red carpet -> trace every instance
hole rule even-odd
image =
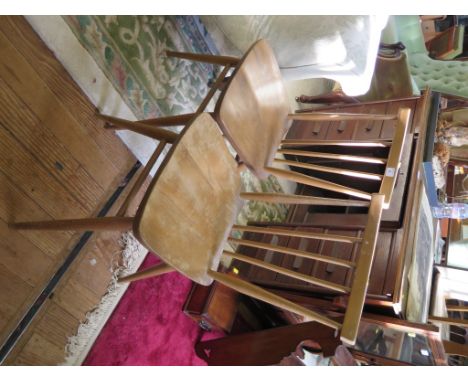
[[[133,282],[129,287],[94,344],[83,365],[99,365],[103,366],[120,365],[158,365],[162,366],[207,365],[204,361],[198,358],[193,350],[201,331],[197,323],[183,313],[182,308],[191,286],[191,281],[175,272],[166,275]],[[150,253],[144,261],[140,269],[154,265],[159,261]],[[204,339],[220,337],[221,333],[206,333],[202,335]]]

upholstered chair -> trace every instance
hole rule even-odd
[[[449,61],[431,59],[425,45],[419,16],[413,15],[408,16],[394,16],[390,17],[387,25],[382,34],[382,42],[389,43],[394,43],[401,41],[405,46],[411,75],[417,87],[421,90],[429,86],[432,90],[446,94],[461,97],[468,97],[468,61]]]
[[[298,16],[258,15],[223,15],[219,16],[202,16],[201,20],[217,46],[223,49],[220,54],[240,56],[256,41],[264,38],[272,48],[276,56],[284,81],[293,81],[322,78],[330,79],[339,82],[345,94],[352,96],[364,94],[369,89],[376,59],[381,32],[387,21],[387,16],[333,15],[329,16],[317,15]]]

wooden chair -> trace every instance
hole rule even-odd
[[[370,270],[374,254],[384,200],[384,195],[373,194],[370,201],[354,201],[369,207],[368,220],[362,237],[351,237],[295,231],[294,232],[277,230],[275,234],[318,238],[324,240],[358,242],[360,246],[360,253],[357,263],[342,260],[318,254],[295,251],[295,255],[354,269],[354,279],[350,288],[285,270],[271,264],[261,262],[226,249],[226,243],[235,240],[229,236],[231,230],[249,230],[257,228],[233,224],[243,200],[251,197],[250,193],[241,193],[240,172],[242,168],[231,155],[216,123],[207,113],[202,113],[189,123],[175,141],[152,181],[134,218],[122,216],[85,219],[13,223],[11,227],[17,229],[89,230],[102,229],[132,229],[138,239],[150,250],[162,258],[165,263],[136,275],[132,279],[163,273],[175,269],[197,283],[208,285],[215,280],[240,292],[321,323],[341,332],[341,340],[349,344],[354,343],[364,303]],[[217,271],[221,255],[247,262],[319,285],[349,294],[349,303],[343,322],[337,321],[285,299],[234,276]],[[326,199],[281,195],[281,199],[288,202],[305,201],[327,203]],[[132,276],[124,280],[131,280]]]
[[[258,40],[241,59],[223,56],[214,56],[175,52],[167,52],[167,56],[202,61],[225,66],[196,113],[132,122],[101,115],[111,128],[128,129],[154,138],[154,133],[159,134],[160,127],[177,125],[186,122],[204,110],[217,90],[222,89],[213,114],[226,137],[239,155],[240,160],[258,177],[265,178],[271,174],[288,180],[366,200],[372,199],[370,193],[311,176],[307,176],[300,173],[281,169],[272,165],[286,165],[345,176],[369,179],[382,183],[379,192],[385,195],[385,209],[389,204],[398,173],[402,150],[409,125],[410,109],[401,109],[396,115],[329,113],[290,113],[287,95],[273,51],[265,40]],[[292,120],[325,121],[390,120],[395,121],[395,133],[393,141],[383,140],[352,141],[283,140]],[[345,161],[351,163],[373,163],[387,167],[382,173],[370,174],[365,172],[314,164],[310,164],[276,158],[277,154],[293,155],[297,158],[327,158],[339,163]],[[372,158],[355,155],[338,155],[309,151],[313,147],[331,146],[352,148],[356,147],[390,147],[388,158]],[[235,69],[230,77],[225,78],[231,68]]]

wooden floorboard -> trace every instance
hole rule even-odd
[[[114,182],[113,171],[108,170],[113,168],[112,159],[101,150],[94,140],[90,139],[87,129],[74,118],[73,105],[65,106],[62,98],[58,98],[51,90],[37,71],[32,62],[22,55],[8,39],[4,33],[0,31],[0,55],[9,59],[0,61],[0,75],[16,93],[21,95],[23,101],[35,114],[42,124],[47,126],[60,141],[67,146],[72,155],[85,166],[88,172],[106,188]],[[95,124],[99,123],[97,118]]]
[[[52,219],[52,216],[43,209],[40,204],[37,203],[28,195],[35,192],[35,188],[31,187],[25,191],[17,186],[17,180],[11,180],[4,175],[0,170],[0,218],[5,223],[16,221],[27,221]],[[11,235],[18,236],[18,235],[30,241],[46,254],[52,258],[56,258],[65,245],[70,239],[72,235],[70,232],[62,231],[53,232],[49,231],[17,231]]]
[[[12,352],[5,361],[4,365],[38,365],[37,354],[45,343],[34,335],[40,331],[55,331],[56,310],[63,312],[67,325],[56,336],[54,344],[63,344],[63,350],[69,336],[76,334],[78,323],[83,321],[87,312],[93,309],[100,301],[107,285],[111,280],[111,272],[102,273],[103,268],[109,270],[121,261],[120,255],[122,248],[119,240],[122,235],[118,232],[100,232],[94,234],[83,250],[80,256],[60,282],[50,299],[46,302],[34,321],[18,342]],[[134,214],[149,184],[150,178],[144,184],[133,202],[129,205],[129,215]],[[134,178],[110,211],[109,215],[115,214],[129,191],[135,179]],[[65,350],[60,357],[51,362],[49,357],[42,359],[44,365],[60,364],[64,361]],[[88,280],[94,278],[94,286],[84,285],[78,280]],[[93,266],[94,260],[101,266],[97,267]]]
[[[11,222],[96,216],[135,164],[136,159],[114,133],[102,128],[102,122],[95,117],[95,107],[86,97],[60,63],[35,33],[23,17],[0,16],[0,346],[6,340],[76,244],[82,233],[42,231],[14,231],[7,226]],[[117,262],[122,248],[118,241],[121,232],[94,234],[81,251],[79,255],[13,348],[4,363],[10,365],[52,365],[63,363],[68,336],[74,335],[85,314],[98,303],[107,289],[111,276],[112,263]],[[129,190],[125,190],[110,212],[114,213]]]
[[[97,204],[104,194],[103,188],[85,169],[81,163],[76,160],[67,149],[66,145],[59,141],[50,130],[40,129],[41,123],[29,109],[9,87],[1,77],[0,79],[0,119],[2,125],[10,135],[15,137],[24,152],[31,153],[51,176],[62,185],[67,194],[71,194],[83,207],[87,213],[91,213],[93,207]]]
[[[35,69],[43,81],[54,94],[56,98],[60,99],[65,108],[73,109],[73,117],[100,148],[105,153],[112,159],[112,166],[116,171],[128,165],[128,153],[124,153],[120,139],[114,134],[109,132],[102,134],[102,122],[95,119],[96,108],[86,97],[76,83],[72,81],[68,73],[47,47],[42,40],[38,40],[35,33],[23,17],[1,17],[0,31],[8,33],[8,37],[15,47],[28,61],[33,62]],[[93,77],[88,79],[93,82]]]

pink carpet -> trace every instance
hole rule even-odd
[[[107,366],[116,365],[165,365],[169,366],[206,365],[204,361],[197,357],[193,348],[200,335],[205,339],[221,337],[222,333],[203,333],[196,322],[182,312],[182,308],[191,287],[191,281],[174,272],[165,275],[138,281],[132,282],[97,339],[83,364]],[[146,268],[160,262],[154,255],[148,254],[140,269]]]

